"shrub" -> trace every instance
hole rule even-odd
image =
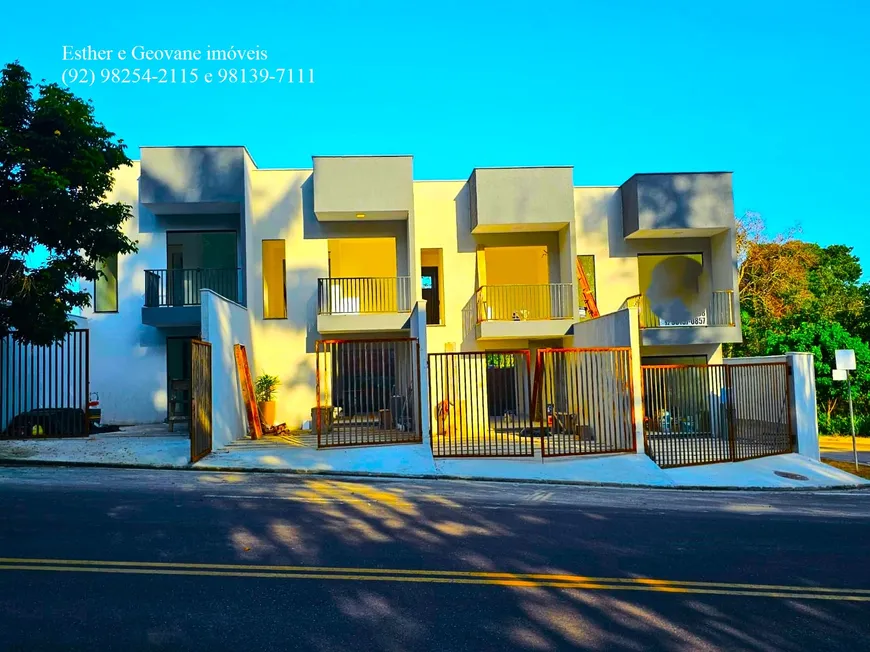
[[[272,400],[272,397],[278,387],[281,383],[280,379],[276,376],[266,374],[262,374],[256,379],[255,388],[256,400],[259,402],[267,402]]]

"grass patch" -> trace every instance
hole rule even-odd
[[[859,464],[859,472],[855,473],[855,467],[854,462],[848,461],[850,462],[828,459],[821,459],[824,463],[843,471],[856,475],[867,480],[870,480],[870,466],[863,464]]]

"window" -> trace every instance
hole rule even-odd
[[[94,312],[118,312],[118,259],[117,254],[105,259],[98,265],[98,269],[105,275],[100,277],[95,281],[94,294]]]
[[[577,255],[578,269],[578,304],[582,311],[584,309],[588,310],[583,290],[583,284],[580,279],[580,271],[581,269],[588,283],[593,298],[597,305],[597,286],[595,272],[595,259],[594,255]]]
[[[442,274],[443,264],[443,254],[442,249],[421,249],[421,283],[422,297],[426,302],[426,317],[427,325],[439,325],[444,324],[444,310]]]
[[[264,319],[287,319],[286,274],[285,240],[262,240],[262,258],[264,305]]]

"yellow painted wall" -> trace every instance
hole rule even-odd
[[[424,181],[414,183],[414,202],[415,246],[419,249],[442,249],[444,325],[427,327],[429,352],[442,352],[452,343],[456,350],[523,349],[530,347],[527,340],[508,340],[479,343],[472,339],[463,340],[462,311],[472,298],[479,285],[493,285],[497,283],[547,283],[560,281],[560,234],[555,232],[541,233],[493,234],[474,237],[470,232],[467,189],[464,181]],[[534,269],[534,276],[522,269],[526,264]],[[516,254],[526,257],[517,264]],[[489,267],[495,267],[495,279],[491,275]],[[417,299],[423,298],[418,289]]]
[[[397,277],[397,260],[396,239],[391,237],[371,238],[370,237],[328,239],[328,247],[331,278],[350,278],[354,279],[372,277],[377,280],[367,281],[333,282],[333,292],[339,294],[343,300],[352,298],[359,300],[359,311],[364,312],[395,312],[398,307],[398,282],[391,280]]]
[[[443,250],[439,248],[437,249],[421,249],[420,261],[421,267],[436,267],[438,270],[439,307],[440,305],[439,318],[440,325],[444,323],[444,283]],[[427,311],[431,309],[427,304]]]
[[[397,276],[397,261],[396,238],[380,237],[382,238],[337,238],[328,240],[328,250],[331,263],[331,274],[332,278],[347,277],[374,277],[391,278]]]
[[[548,254],[546,246],[507,246],[505,247],[488,247],[484,248],[485,254],[486,277],[488,285],[540,285],[549,283],[549,277]]]
[[[263,266],[264,274],[263,278],[264,312],[264,318],[285,318],[287,313],[286,299],[284,289],[284,267],[286,259],[286,244],[284,240],[263,240],[262,245]]]
[[[481,309],[495,319],[511,319],[514,312],[522,311],[523,317],[527,319],[549,319],[551,314],[552,290],[547,286],[550,281],[550,265],[547,245],[525,246],[484,247],[484,253],[486,286],[481,295]]]
[[[252,319],[252,350],[249,354],[253,376],[266,372],[280,377],[282,383],[277,392],[277,420],[296,428],[311,417],[310,412],[315,403],[315,371],[314,342],[317,338],[316,322],[317,279],[327,276],[328,239],[304,238],[302,185],[311,175],[311,170],[257,170],[249,166],[247,172],[246,204],[248,309]],[[276,238],[286,239],[287,294],[288,318],[263,321],[263,304],[261,240]]]
[[[443,352],[447,343],[455,343],[457,350],[478,350],[476,341],[463,344],[462,327],[462,310],[476,290],[476,245],[470,234],[458,234],[457,220],[467,225],[469,219],[463,181],[426,181],[414,183],[415,243],[419,249],[441,249],[443,270],[442,289],[442,303],[444,311],[444,324],[427,328],[429,352]],[[422,299],[422,290],[417,288],[417,300]]]

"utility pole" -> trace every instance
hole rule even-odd
[[[850,377],[849,370],[856,370],[856,363],[854,350],[837,350],[835,353],[836,367],[832,372],[833,380],[846,380],[849,406],[851,435],[852,437],[854,463],[856,474],[859,474],[859,467],[855,427]]]
[[[858,455],[857,451],[855,427],[852,398],[851,389],[850,376],[848,370],[846,372],[850,418],[851,432],[853,447],[854,462],[856,473],[859,471]]]

